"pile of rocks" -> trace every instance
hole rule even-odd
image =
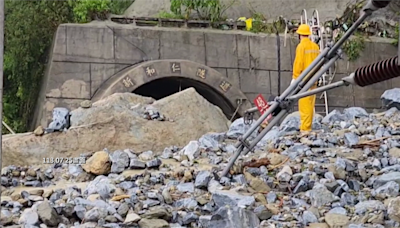
[[[3,136],[3,166],[12,165],[22,166],[32,164],[41,164],[43,158],[67,157],[72,158],[79,157],[81,153],[103,150],[105,148],[116,150],[123,148],[128,148],[138,151],[152,150],[158,153],[162,152],[164,148],[172,145],[183,146],[191,140],[197,139],[207,132],[223,132],[228,130],[230,124],[221,109],[210,103],[193,89],[193,87],[156,101],[151,98],[129,93],[117,93],[96,102],[89,106],[82,107],[70,112],[69,129],[65,131],[51,133],[38,137],[38,132]]]
[[[3,187],[1,207],[1,224],[5,227],[92,227],[134,227],[147,228],[178,227],[227,228],[319,227],[400,227],[400,199],[399,195],[400,175],[400,112],[394,108],[382,113],[369,114],[363,108],[347,108],[342,112],[334,111],[325,117],[317,116],[314,120],[314,132],[301,138],[298,133],[298,113],[288,116],[279,127],[272,129],[257,146],[255,151],[240,159],[227,177],[219,178],[220,173],[235,150],[233,144],[248,128],[240,118],[234,121],[226,132],[207,133],[183,146],[166,147],[161,154],[148,149],[143,151],[128,149],[110,151],[106,149],[93,153],[82,154],[86,159],[85,164],[60,164],[49,167],[23,167],[9,166],[2,169],[1,183]]]

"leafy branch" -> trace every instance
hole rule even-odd
[[[354,36],[344,42],[342,49],[348,58],[349,61],[354,61],[358,59],[361,55],[365,48],[365,38],[363,35],[359,34],[355,34]],[[337,41],[342,37],[343,33],[342,33],[338,35],[335,40]]]
[[[399,45],[399,28],[400,24],[398,23],[397,22],[396,27],[394,33],[394,39],[395,39],[393,43],[396,47],[397,46]]]

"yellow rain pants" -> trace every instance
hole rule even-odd
[[[303,38],[300,42],[296,49],[296,53],[295,58],[293,69],[293,79],[296,79],[312,62],[319,54],[319,46],[308,38]],[[300,131],[312,131],[312,122],[314,113],[314,109],[316,97],[316,95],[312,95],[301,99],[299,99],[298,105],[299,109],[300,119]],[[311,88],[312,89],[316,88],[317,83]]]

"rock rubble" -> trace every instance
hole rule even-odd
[[[235,150],[234,145],[236,138],[243,134],[248,126],[240,119],[235,120],[227,130],[209,132],[187,141],[186,145],[170,144],[160,153],[150,149],[136,150],[131,148],[105,149],[92,153],[84,153],[85,164],[56,164],[48,166],[6,166],[1,171],[2,198],[0,222],[3,227],[78,227],[82,228],[97,227],[118,228],[123,227],[158,228],[168,227],[175,228],[189,227],[215,228],[342,227],[356,228],[367,227],[400,227],[400,111],[394,108],[381,113],[367,113],[363,108],[353,107],[340,112],[334,111],[325,117],[317,116],[314,120],[314,132],[300,138],[298,131],[299,113],[290,114],[280,126],[271,130],[257,146],[253,152],[240,158],[227,177],[218,178],[220,173]]]

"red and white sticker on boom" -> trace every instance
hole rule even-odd
[[[264,97],[260,94],[254,99],[254,102],[256,106],[261,114],[262,116],[265,112],[269,107],[268,103],[267,102]],[[263,122],[263,123],[267,123],[272,117],[272,114],[270,114]]]

